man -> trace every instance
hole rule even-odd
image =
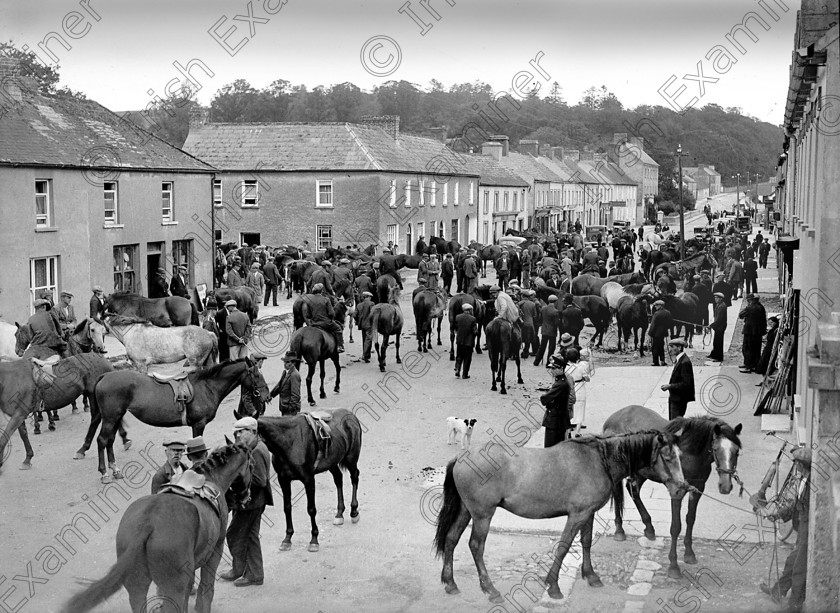
[[[415,296],[419,293],[428,289],[427,286],[427,279],[418,279],[418,286],[413,290],[412,295],[412,303]]]
[[[504,319],[512,324],[515,330],[519,333],[521,338],[520,318],[519,309],[513,301],[510,295],[505,292],[497,285],[494,285],[489,288],[489,292],[493,300],[496,313],[496,318]]]
[[[724,273],[718,273],[716,276],[716,281],[712,288],[713,293],[720,293],[724,295],[724,302],[728,308],[732,303],[732,289],[726,281]]]
[[[582,271],[591,271],[597,273],[598,269],[599,258],[597,253],[593,250],[589,250],[583,255],[582,262]]]
[[[570,257],[568,251],[564,251],[563,256],[560,262],[561,269],[563,273],[567,279],[572,279],[572,261]]]
[[[709,355],[709,359],[716,362],[722,362],[723,358],[724,335],[727,324],[727,310],[724,294],[718,292],[713,295],[715,304],[714,311],[714,319],[710,327],[714,331],[713,346],[712,352]]]
[[[390,250],[385,250],[379,258],[379,273],[383,275],[387,274],[393,277],[397,281],[398,287],[402,290],[404,289],[401,278],[397,271],[396,259]]]
[[[770,246],[769,242],[765,240],[760,244],[758,248],[759,260],[759,264],[761,268],[766,269],[770,250]]]
[[[227,287],[233,289],[243,286],[243,281],[239,269],[241,259],[238,255],[233,258],[233,263],[229,266],[227,274],[226,283]]]
[[[225,324],[225,328],[229,350],[230,360],[234,360],[248,356],[248,351],[247,342],[251,339],[252,329],[250,319],[246,313],[238,310],[236,301],[231,299],[225,302],[225,308],[227,312],[227,316]]]
[[[546,283],[547,286],[554,289],[560,289],[562,284],[558,270],[552,270],[549,275],[549,279]]]
[[[265,285],[265,293],[263,306],[268,306],[270,294],[274,307],[278,307],[277,298],[278,289],[282,284],[283,279],[275,262],[268,260],[263,268],[263,274]]]
[[[361,294],[361,300],[358,304],[355,311],[354,317],[358,328],[362,333],[363,355],[363,359],[365,363],[369,363],[371,354],[372,343],[371,324],[371,312],[373,305],[372,299],[374,295],[369,291],[363,291]]]
[[[424,236],[420,236],[416,244],[415,249],[415,254],[419,255],[425,253],[427,246],[424,240]]]
[[[170,296],[166,280],[166,270],[163,268],[158,268],[155,277],[150,281],[149,294],[149,298],[162,298]]]
[[[371,277],[371,275],[376,273],[372,271],[369,273],[365,273],[359,274],[354,281],[355,293],[358,299],[366,292],[371,294],[372,297],[375,285]]]
[[[546,351],[548,351],[548,357],[553,354],[556,346],[556,342],[560,318],[560,314],[555,307],[557,299],[557,295],[551,295],[548,299],[548,305],[540,310],[541,324],[541,340],[539,348],[535,358],[534,365],[539,366]]]
[[[473,293],[477,285],[478,277],[478,273],[476,259],[470,255],[471,256],[465,258],[463,268],[464,285],[463,292],[469,294]]]
[[[692,364],[685,352],[686,342],[682,339],[672,339],[669,343],[668,350],[674,366],[669,383],[661,386],[662,391],[669,391],[669,420],[684,416],[687,408],[687,403],[695,400],[695,394],[694,377]]]
[[[314,288],[314,285],[319,284],[322,286],[324,294],[335,298],[335,294],[332,282],[333,275],[332,264],[329,260],[324,259],[321,264],[321,268],[316,268],[310,277],[309,286]],[[334,303],[332,299],[330,303]]]
[[[666,366],[665,355],[665,339],[668,335],[673,323],[670,311],[666,309],[664,301],[660,300],[656,300],[652,305],[652,315],[649,326],[648,333],[651,339],[651,344],[652,366]]]
[[[584,245],[583,239],[580,233],[580,225],[579,220],[576,224],[576,228],[575,233],[571,236],[572,241],[572,245],[574,260],[575,263],[579,263]]]
[[[510,272],[510,264],[507,251],[505,249],[499,258],[495,263],[494,266],[496,270],[497,282],[501,289],[507,289]]]
[[[454,265],[457,283],[456,288],[457,293],[463,292],[465,287],[464,276],[464,269],[465,263],[469,256],[467,249],[465,247],[461,247],[454,260]]]
[[[243,505],[241,509],[233,509],[233,517],[227,531],[226,538],[233,562],[231,570],[221,575],[221,579],[234,582],[235,587],[243,587],[253,585],[262,585],[264,581],[263,562],[259,535],[262,515],[267,505],[274,505],[269,479],[270,454],[264,443],[258,439],[258,425],[256,420],[250,417],[245,417],[234,423],[234,435],[237,443],[250,445],[254,439],[259,440],[252,452],[253,462],[251,473],[250,500]]]
[[[63,332],[65,338],[71,334],[78,323],[75,314],[74,308],[71,304],[73,294],[64,290],[60,295],[61,303],[56,310],[57,312],[59,325]]]
[[[105,314],[105,305],[104,293],[102,287],[96,284],[92,289],[93,294],[89,303],[89,317],[101,324],[103,324],[103,318]]]
[[[733,299],[736,299],[744,294],[743,284],[744,280],[743,273],[743,267],[741,263],[737,258],[732,258],[729,273],[727,280],[728,285],[732,288],[733,294]]]
[[[424,284],[428,282],[428,273],[429,255],[424,253],[421,257],[421,259],[418,265],[418,269],[416,280],[418,284],[423,282]]]
[[[569,413],[569,405],[572,400],[574,388],[565,372],[566,362],[562,356],[550,356],[548,364],[549,371],[553,379],[552,387],[539,398],[546,410],[542,424],[545,428],[544,447],[548,448],[566,439],[566,434],[571,428],[571,421]]]
[[[245,286],[253,290],[256,296],[254,305],[255,311],[258,311],[260,305],[263,301],[265,292],[265,281],[257,262],[253,262],[250,266],[250,271],[246,277]]]
[[[709,307],[713,302],[713,293],[710,286],[704,283],[702,275],[694,275],[695,282],[690,290],[684,290],[693,292],[699,299],[698,307],[700,311],[701,319],[701,325],[707,326],[709,322]]]
[[[451,296],[451,286],[453,278],[455,275],[454,264],[452,254],[449,253],[445,254],[443,262],[441,264],[441,278],[446,295],[447,296]]]
[[[30,328],[32,332],[32,337],[30,343],[30,347],[42,347],[47,349],[46,354],[50,354],[55,353],[62,357],[66,348],[66,344],[63,338],[63,334],[57,320],[47,309],[49,301],[43,298],[35,300],[34,305],[35,309],[35,313],[28,319],[27,324]],[[46,357],[44,353],[40,355],[36,354],[36,357]]]
[[[755,372],[762,375],[773,374],[775,368],[775,364],[771,364],[771,359],[779,327],[779,316],[774,316],[768,319],[767,328],[766,339],[762,354]]]
[[[177,268],[177,273],[173,275],[169,286],[169,290],[172,296],[177,296],[189,299],[189,293],[186,285],[185,276],[188,271],[187,267],[183,265],[179,265]]]
[[[567,350],[574,348],[580,350],[580,347],[576,343],[573,336],[565,331],[560,337],[560,341],[555,355],[561,356],[568,361],[567,354]]]
[[[346,287],[352,285],[353,281],[353,274],[349,267],[350,263],[350,260],[346,258],[339,259],[338,265],[333,267],[332,276],[332,283],[334,287]]]
[[[531,290],[525,289],[522,292],[522,301],[518,304],[522,320],[522,338],[523,350],[521,356],[523,358],[528,358],[531,353],[536,357],[539,347],[539,340],[536,331],[536,324],[539,320],[539,306],[533,299],[535,292]]]
[[[279,395],[279,408],[282,415],[296,415],[300,412],[301,406],[301,395],[300,391],[301,383],[301,378],[296,366],[300,359],[296,352],[292,351],[288,351],[283,358],[284,366],[284,370],[279,381],[271,391],[271,399]]]
[[[797,613],[802,610],[806,594],[806,587],[809,529],[810,476],[812,459],[812,450],[797,447],[792,453],[792,457],[802,476],[794,496],[783,497],[779,504],[768,506],[758,512],[771,521],[792,519],[794,528],[798,533],[793,551],[787,557],[782,574],[772,587],[763,582],[760,585],[761,591],[769,595],[774,602],[778,604],[790,590],[790,596],[786,610],[790,613]]]
[[[766,330],[766,323],[767,317],[765,308],[760,302],[758,295],[750,293],[746,297],[747,305],[739,314],[739,318],[744,320],[742,353],[744,357],[744,362],[740,367],[740,373],[753,373],[757,367],[761,356],[761,343]]]
[[[319,328],[332,335],[336,342],[339,353],[344,353],[343,331],[340,325],[334,321],[335,313],[333,306],[329,298],[323,295],[323,285],[317,282],[312,289],[312,293],[305,296],[303,307],[303,311],[304,319],[307,325]]]
[[[151,494],[157,494],[163,486],[180,476],[187,468],[181,461],[187,445],[187,437],[179,434],[168,434],[164,440],[163,445],[165,449],[166,461],[158,470],[152,479],[151,488]]]
[[[581,309],[575,305],[571,294],[564,294],[562,302],[563,305],[561,315],[561,328],[563,332],[571,335],[574,339],[575,346],[579,344],[579,339],[580,333],[584,327],[584,318]]]
[[[608,264],[608,268],[607,277],[616,276],[620,274],[620,272],[617,268],[615,264],[615,261],[610,261]]]
[[[757,282],[757,277],[758,265],[754,258],[748,255],[747,259],[743,265],[743,273],[745,284],[745,291],[748,293],[758,293]]]
[[[430,260],[427,265],[427,278],[428,282],[427,284],[429,288],[436,291],[439,290],[439,278],[441,270],[441,266],[438,260],[438,255],[433,253],[430,257]]]
[[[186,444],[186,454],[187,458],[191,463],[191,468],[193,468],[199,463],[204,461],[209,457],[209,453],[203,438],[201,435],[188,440]]]
[[[472,315],[473,308],[471,304],[462,304],[462,313],[455,318],[456,338],[456,351],[455,374],[456,378],[460,378],[463,367],[463,379],[470,379],[469,371],[471,364],[473,349],[475,343],[478,330],[478,324],[476,318]]]

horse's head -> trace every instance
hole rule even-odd
[[[93,352],[102,354],[107,353],[104,340],[106,331],[105,326],[93,319],[89,318],[86,321],[87,335],[93,347]]]
[[[719,492],[725,495],[730,493],[733,487],[732,482],[733,477],[737,479],[737,462],[741,447],[739,437],[743,425],[739,424],[733,429],[716,424],[714,428],[714,436],[711,451],[719,477]]]
[[[250,492],[252,477],[253,458],[252,453],[259,441],[258,435],[254,434],[248,442],[231,442],[226,435],[226,446],[213,451],[207,459],[199,464],[195,470],[217,485],[224,492],[226,501],[229,509],[236,509],[241,507],[249,501],[251,496]]]
[[[680,460],[679,433],[674,434],[662,432],[656,434],[652,449],[651,466],[663,484],[665,484],[672,498],[676,499],[682,497],[688,489],[688,485],[684,477]]]
[[[271,399],[270,392],[262,373],[257,363],[253,361],[249,358],[245,358],[246,370],[242,377],[241,383],[246,387],[247,391],[256,397],[259,397],[262,402],[267,404]]]
[[[394,285],[389,292],[388,302],[392,304],[398,304],[400,295],[400,290],[398,286]]]
[[[15,336],[16,345],[15,346],[15,352],[18,357],[22,357],[31,342],[33,335],[31,328],[28,323],[21,325],[17,322],[15,322],[16,329]]]

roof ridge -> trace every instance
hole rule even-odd
[[[358,135],[354,131],[352,126],[349,122],[345,122],[345,128],[355,143],[361,150],[377,171],[378,170],[383,170],[382,166],[362,142]]]

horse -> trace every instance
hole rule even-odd
[[[437,345],[442,345],[441,336],[441,328],[446,308],[446,299],[442,292],[425,289],[415,294],[412,301],[415,319],[418,344],[418,352],[427,352],[431,341],[433,330],[433,319],[437,318]]]
[[[125,291],[119,291],[107,296],[104,303],[105,314],[113,314],[131,317],[139,317],[158,327],[198,325],[199,321],[197,307],[187,298],[176,296],[152,299]]]
[[[169,328],[160,328],[136,318],[120,317],[114,317],[105,319],[107,328],[125,347],[127,356],[135,367],[142,373],[146,373],[150,364],[170,364],[186,358],[192,368],[209,366],[216,363],[218,355],[218,340],[216,335],[198,326],[191,325]]]
[[[690,564],[696,564],[696,558],[692,546],[692,537],[697,507],[714,463],[718,474],[718,489],[721,494],[726,495],[732,491],[732,478],[740,482],[736,472],[738,457],[742,446],[739,438],[742,428],[741,423],[733,428],[721,419],[709,416],[686,418],[677,418],[669,422],[654,411],[640,405],[630,405],[612,414],[605,422],[603,428],[605,434],[620,434],[652,429],[668,433],[680,432],[679,443],[683,472],[687,482],[696,489],[691,491],[689,498],[686,526],[684,562]],[[628,479],[627,488],[632,497],[645,525],[644,535],[651,540],[655,540],[655,533],[650,516],[643,504],[639,493],[642,485],[646,479],[661,482],[656,474],[648,470],[641,470],[631,476],[633,486]],[[681,529],[680,518],[682,499],[672,499],[671,543],[668,576],[672,578],[680,578],[681,574],[677,560],[677,543]],[[627,539],[623,529],[621,509],[616,507],[615,540],[622,541]],[[613,487],[617,490],[621,489],[621,480],[616,480]]]
[[[237,387],[244,385],[250,393],[258,393],[265,404],[270,401],[269,391],[261,372],[255,363],[246,357],[212,366],[189,373],[185,377],[192,388],[192,397],[184,402],[182,411],[169,384],[157,382],[153,377],[134,371],[114,371],[103,375],[97,383],[92,398],[91,411],[101,414],[102,425],[97,440],[99,459],[98,469],[103,483],[109,483],[110,479],[106,475],[104,454],[107,449],[113,478],[118,479],[123,477],[113,457],[114,429],[128,410],[143,423],[159,427],[191,426],[193,436],[201,436],[208,423],[214,419],[220,403]],[[86,445],[95,432],[95,426],[92,420],[86,439]]]
[[[450,331],[450,361],[455,361],[454,344],[456,333],[455,318],[463,312],[462,308],[464,304],[469,304],[473,306],[473,315],[479,324],[476,336],[475,352],[481,355],[481,339],[482,323],[485,317],[486,303],[480,297],[473,294],[457,293],[448,301],[448,315]]]
[[[603,337],[611,324],[612,316],[609,306],[605,300],[599,296],[587,295],[583,296],[573,296],[573,303],[580,308],[584,317],[588,319],[595,329],[595,333],[592,338],[593,341],[597,339],[597,346],[601,346],[603,342]],[[541,283],[536,283],[534,287],[537,293],[537,297],[547,304],[549,296],[554,295],[558,296],[558,303],[562,304],[562,300],[566,294],[563,290],[549,287]]]
[[[41,369],[29,359],[0,363],[0,408],[9,418],[0,436],[0,467],[3,461],[5,445],[10,441],[11,435],[17,428],[26,450],[26,458],[21,468],[31,468],[31,460],[34,456],[26,431],[25,418],[38,410],[43,402],[43,410],[50,412],[68,405],[82,394],[92,397],[96,382],[100,376],[114,370],[110,362],[97,354],[81,354],[53,363],[51,375]],[[36,433],[40,432],[40,426],[36,421]]]
[[[475,250],[479,256],[481,265],[481,275],[482,277],[486,276],[486,262],[489,261],[493,262],[500,257],[504,249],[504,248],[498,245],[489,245],[485,246],[481,243],[473,242],[469,244],[469,248]]]
[[[130,504],[121,518],[116,537],[117,561],[106,575],[69,600],[63,609],[67,613],[83,613],[96,607],[124,586],[128,592],[131,608],[136,613],[147,610],[147,595],[150,584],[154,582],[158,589],[156,600],[162,605],[157,611],[180,613],[188,611],[188,600],[194,584],[195,570],[200,568],[200,578],[194,610],[205,613],[210,612],[214,595],[216,573],[223,554],[229,511],[226,493],[230,490],[233,506],[242,505],[250,496],[252,452],[259,440],[255,437],[250,444],[234,443],[213,451],[208,458],[188,471],[196,474],[191,478],[201,484],[202,494],[187,496],[164,490],[156,494],[144,496]]]
[[[625,295],[619,299],[616,309],[616,320],[618,331],[618,350],[622,352],[622,337],[623,335],[625,344],[629,343],[629,337],[632,330],[634,341],[634,350],[638,351],[640,358],[644,357],[644,347],[645,337],[649,323],[647,300],[649,296],[641,295],[636,297]]]
[[[702,321],[702,316],[700,312],[699,305],[700,300],[698,296],[691,292],[684,292],[680,297],[668,294],[659,294],[658,299],[662,300],[665,304],[665,308],[670,312],[674,322],[672,336],[677,336],[684,329],[684,338],[687,342],[689,348],[693,347],[693,339],[695,327],[701,325]]]
[[[215,298],[218,308],[224,308],[224,303],[230,300],[235,300],[237,304],[237,309],[247,314],[252,324],[257,318],[259,306],[254,290],[248,287],[241,286],[234,288],[217,288],[211,292],[208,292],[208,300],[211,296]]]
[[[0,321],[0,361],[7,360],[16,360],[20,358],[15,351],[17,326],[4,322]]]
[[[641,272],[634,272],[603,278],[586,273],[577,276],[573,278],[570,284],[566,279],[561,286],[563,290],[577,296],[586,295],[601,296],[601,290],[606,283],[610,282],[614,282],[623,286],[629,284],[642,282],[645,280]]]
[[[422,254],[416,254],[412,255],[404,254],[397,254],[395,257],[395,261],[397,270],[405,267],[413,270],[417,270],[422,259]],[[430,249],[434,249],[432,246]]]
[[[480,586],[494,604],[505,602],[491,580],[485,565],[483,553],[492,518],[498,506],[519,516],[532,519],[568,516],[554,559],[545,580],[550,598],[564,598],[557,581],[561,565],[576,535],[580,531],[583,550],[582,575],[591,586],[601,587],[602,583],[592,567],[590,553],[595,513],[616,493],[613,483],[648,466],[665,482],[672,497],[680,496],[685,487],[675,435],[656,431],[609,437],[591,436],[567,440],[546,449],[519,449],[514,455],[500,454],[487,474],[457,457],[447,465],[443,494],[434,541],[437,557],[443,557],[441,580],[448,594],[460,593],[453,575],[453,553],[461,536],[472,519],[470,547],[478,572]],[[623,494],[619,488],[615,504],[623,504]]]
[[[396,355],[396,364],[402,364],[399,349],[403,323],[403,316],[399,304],[399,288],[394,285],[391,289],[388,303],[382,303],[374,305],[371,310],[371,334],[372,334],[381,372],[385,372],[385,360],[390,335],[394,336]],[[381,350],[379,340],[380,333],[383,338]]]
[[[341,367],[336,342],[332,334],[316,327],[305,326],[295,331],[290,342],[290,350],[295,352],[308,366],[306,381],[309,406],[316,406],[312,393],[312,383],[316,361],[320,367],[320,399],[327,398],[324,388],[325,368],[325,362],[328,358],[334,363],[336,374],[334,393],[340,393],[340,379]]]
[[[295,480],[302,482],[306,493],[307,509],[311,522],[311,539],[308,552],[317,552],[319,548],[318,536],[319,532],[315,519],[317,511],[315,501],[315,475],[328,470],[334,478],[338,498],[337,509],[333,525],[343,525],[345,512],[342,469],[349,471],[352,487],[350,514],[352,524],[359,521],[357,493],[360,472],[358,466],[362,442],[362,427],[357,417],[351,412],[344,409],[318,410],[311,415],[328,423],[330,434],[325,450],[320,450],[322,441],[309,424],[307,415],[300,414],[292,416],[262,417],[258,420],[258,431],[272,455],[272,462],[282,491],[286,525],[286,535],[280,546],[281,551],[291,550],[291,540],[294,533],[292,517],[293,502],[290,483]]]
[[[375,297],[376,303],[388,303],[392,292],[398,286],[395,278],[389,274],[380,274],[377,278],[375,284]]]
[[[655,277],[658,271],[663,270],[672,278],[676,279],[685,278],[698,274],[699,270],[708,268],[714,271],[718,264],[714,258],[707,252],[700,252],[683,260],[672,262],[664,262],[655,267],[653,273]]]
[[[519,351],[521,343],[521,333],[516,330],[511,322],[500,318],[495,318],[487,326],[485,330],[492,377],[491,391],[497,391],[496,381],[500,382],[499,394],[507,394],[505,378],[506,370],[506,363],[508,359],[514,359],[517,366],[517,383],[524,384],[521,376]]]

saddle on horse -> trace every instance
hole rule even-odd
[[[315,411],[302,413],[313,432],[318,450],[314,468],[316,473],[324,460],[328,452],[331,439],[331,431],[328,424],[332,419],[332,415],[329,411],[317,410]]]
[[[148,374],[154,382],[160,385],[169,385],[173,392],[175,404],[180,408],[181,421],[182,425],[188,425],[187,414],[187,405],[191,403],[194,397],[194,388],[192,383],[189,378],[188,373],[183,372],[172,375],[167,375],[151,372]]]
[[[52,367],[60,360],[59,355],[55,355],[45,360],[41,360],[36,358],[30,358],[33,364],[33,378],[37,386],[52,386],[55,381],[55,374]]]
[[[192,470],[186,470],[178,477],[173,481],[165,485],[159,490],[158,494],[168,493],[178,495],[187,498],[201,498],[210,503],[217,515],[221,516],[219,501],[221,493],[217,487],[211,483],[207,482],[205,476],[198,473]]]

